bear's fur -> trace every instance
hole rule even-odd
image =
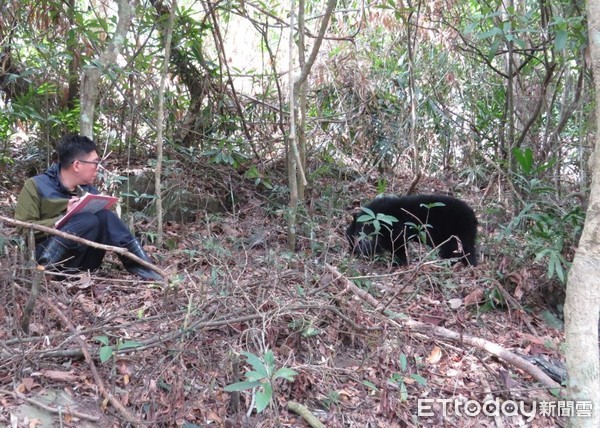
[[[438,248],[440,258],[460,258],[465,265],[477,266],[475,246],[478,223],[474,212],[468,204],[454,197],[443,195],[413,195],[404,197],[388,196],[378,197],[365,206],[376,214],[383,214],[395,217],[398,221],[391,224],[379,220],[379,233],[376,232],[375,222],[367,220],[362,222],[357,220],[367,212],[363,210],[353,214],[353,219],[346,233],[352,252],[371,257],[376,254],[388,252],[392,254],[396,263],[402,265],[407,264],[406,241],[426,241],[427,245]],[[445,206],[431,206],[436,203],[441,203]]]

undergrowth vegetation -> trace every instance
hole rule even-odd
[[[307,142],[302,157],[308,184],[298,207],[290,207],[288,74],[287,32],[288,6],[283,2],[192,2],[177,9],[165,104],[161,190],[171,205],[166,205],[163,246],[157,245],[155,170],[157,166],[156,95],[164,51],[163,39],[169,6],[159,1],[136,6],[132,27],[118,61],[103,69],[93,130],[106,166],[98,185],[122,198],[120,214],[142,239],[153,260],[170,274],[165,284],[142,283],[126,275],[112,254],[99,271],[70,276],[64,282],[38,269],[11,223],[0,220],[0,425],[16,419],[24,424],[23,396],[42,401],[54,394],[77,403],[79,416],[52,416],[62,426],[147,424],[151,426],[300,426],[298,404],[329,426],[423,426],[414,402],[420,397],[484,399],[490,393],[515,400],[531,389],[532,378],[462,340],[476,336],[555,363],[562,361],[561,309],[568,271],[583,227],[589,183],[587,165],[594,137],[592,76],[584,58],[587,42],[585,18],[579,4],[556,1],[524,4],[498,12],[495,2],[424,3],[409,9],[394,1],[340,2],[307,82],[304,127],[297,131]],[[112,33],[115,17],[105,4],[96,9],[63,2],[27,0],[0,7],[0,38],[5,42],[0,73],[0,215],[11,218],[22,181],[42,171],[54,160],[53,144],[66,132],[79,132],[80,94],[74,84],[85,70],[93,68]],[[350,254],[344,231],[354,210],[379,194],[404,194],[408,192],[450,194],[468,202],[478,217],[479,266],[472,268],[442,260],[417,242],[409,245],[409,266],[395,267],[388,258],[363,258]],[[377,232],[391,226],[395,220],[364,211],[362,220],[377,223]],[[306,1],[306,8],[311,26],[320,20],[323,1]],[[296,247],[287,248],[288,219],[295,218]],[[430,224],[406,224],[415,235],[426,236]],[[558,418],[539,415],[539,426],[556,426]],[[461,340],[437,334],[459,331]],[[507,425],[525,423],[516,416]]]
[[[189,427],[206,423],[271,423],[275,426],[293,422],[290,406],[300,402],[329,426],[341,426],[348,420],[358,424],[389,423],[400,418],[416,425],[415,398],[425,394],[448,398],[444,379],[451,375],[458,395],[478,397],[478,378],[487,376],[479,367],[480,350],[459,349],[404,330],[399,320],[405,317],[436,326],[467,330],[469,335],[493,338],[505,347],[522,347],[528,336],[520,330],[510,312],[521,307],[536,319],[549,309],[557,319],[557,310],[542,298],[550,284],[537,281],[542,277],[562,286],[559,275],[549,276],[549,258],[536,257],[547,244],[537,242],[539,222],[554,213],[546,209],[542,218],[520,211],[501,224],[497,213],[478,200],[475,193],[462,195],[473,204],[481,225],[479,245],[483,257],[478,268],[467,268],[437,259],[415,243],[411,249],[409,267],[393,267],[388,260],[368,260],[350,254],[344,232],[357,195],[375,195],[379,184],[365,176],[347,180],[333,168],[318,175],[319,190],[302,211],[297,252],[286,251],[283,221],[287,207],[277,188],[285,176],[275,171],[267,172],[274,189],[264,188],[238,174],[232,185],[237,201],[233,210],[219,214],[203,214],[193,224],[167,223],[168,248],[153,247],[151,217],[138,216],[134,224],[157,263],[171,273],[169,285],[145,284],[126,276],[113,256],[100,271],[59,282],[47,275],[27,334],[21,333],[19,324],[32,279],[28,253],[5,243],[2,264],[3,364],[4,374],[19,372],[18,383],[31,378],[50,387],[45,370],[53,369],[63,377],[78,376],[74,381],[82,391],[97,381],[87,375],[80,345],[69,345],[74,333],[87,338],[86,345],[106,386],[137,416],[161,424],[187,423]],[[193,184],[207,192],[232,171],[225,166],[205,167],[213,172]],[[550,326],[539,327],[546,339],[542,353],[555,356],[561,343],[561,332]],[[539,214],[548,204],[543,193],[526,196]],[[93,414],[104,424],[123,417],[118,411]],[[567,227],[556,222],[546,224],[567,241]],[[554,248],[567,263],[569,256],[565,246]],[[486,365],[495,373],[503,372],[502,366],[490,361]],[[385,190],[399,194],[400,189],[391,179]],[[362,291],[378,302],[378,308],[363,300]],[[71,328],[60,321],[57,311],[69,317]],[[338,277],[340,273],[357,288],[352,290]],[[399,319],[383,317],[382,311],[392,311]],[[30,362],[23,367],[13,350]],[[427,178],[429,186],[439,186],[441,182]],[[67,354],[69,369],[60,366]],[[489,380],[501,387],[493,375]]]

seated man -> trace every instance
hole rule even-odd
[[[95,142],[85,136],[69,135],[62,139],[57,147],[58,164],[54,164],[44,173],[27,179],[19,196],[14,217],[19,220],[52,227],[61,216],[71,210],[82,194],[87,192],[95,194],[100,193],[93,185],[101,162]],[[151,262],[139,242],[131,233],[125,224],[111,211],[104,209],[95,214],[87,213],[77,213],[65,224],[61,226],[60,230],[88,240],[107,245],[122,247],[145,261]],[[87,246],[58,236],[50,236],[35,230],[36,252],[37,263],[44,266],[52,266],[62,262],[62,269],[95,270],[100,266],[106,251]],[[156,272],[141,265],[128,258],[119,256],[126,269],[146,280],[161,280],[161,276]]]

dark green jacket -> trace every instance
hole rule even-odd
[[[63,215],[66,211],[68,200],[77,194],[71,192],[63,186],[59,179],[59,173],[60,169],[59,164],[54,164],[42,174],[41,174],[26,180],[19,196],[15,212],[15,219],[45,226],[53,227],[58,218]],[[100,192],[94,186],[84,185],[80,187],[86,192],[97,194]],[[39,231],[34,232],[36,240],[43,238],[45,234]]]

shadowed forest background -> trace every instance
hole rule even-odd
[[[59,421],[68,426],[126,426],[142,422],[155,426],[308,426],[290,402],[299,402],[327,426],[439,426],[440,418],[417,418],[417,397],[484,399],[488,394],[514,400],[552,399],[534,374],[498,360],[483,348],[422,330],[424,324],[492,341],[533,362],[538,357],[562,369],[562,307],[567,276],[584,222],[590,182],[588,162],[595,140],[595,102],[583,1],[420,1],[172,1],[0,1],[0,215],[11,218],[23,180],[45,170],[54,160],[54,144],[66,133],[81,133],[92,70],[98,74],[91,130],[105,160],[98,187],[122,197],[119,212],[144,243],[153,260],[171,275],[167,284],[142,283],[128,275],[110,255],[101,270],[61,282],[38,270],[13,225],[0,221],[0,422]],[[479,217],[479,266],[473,268],[441,261],[426,247],[411,245],[409,267],[392,267],[387,258],[368,260],[350,255],[344,233],[351,211],[378,194],[446,193],[467,201]],[[80,409],[81,415],[34,414],[22,396]],[[125,35],[117,33],[126,4],[132,9]],[[563,423],[555,415],[535,418],[540,427]],[[36,281],[42,284],[31,313],[29,290]],[[477,417],[466,421],[452,418],[459,427],[477,423]],[[510,426],[525,419],[514,415],[504,421]],[[242,381],[239,391],[223,388]]]

